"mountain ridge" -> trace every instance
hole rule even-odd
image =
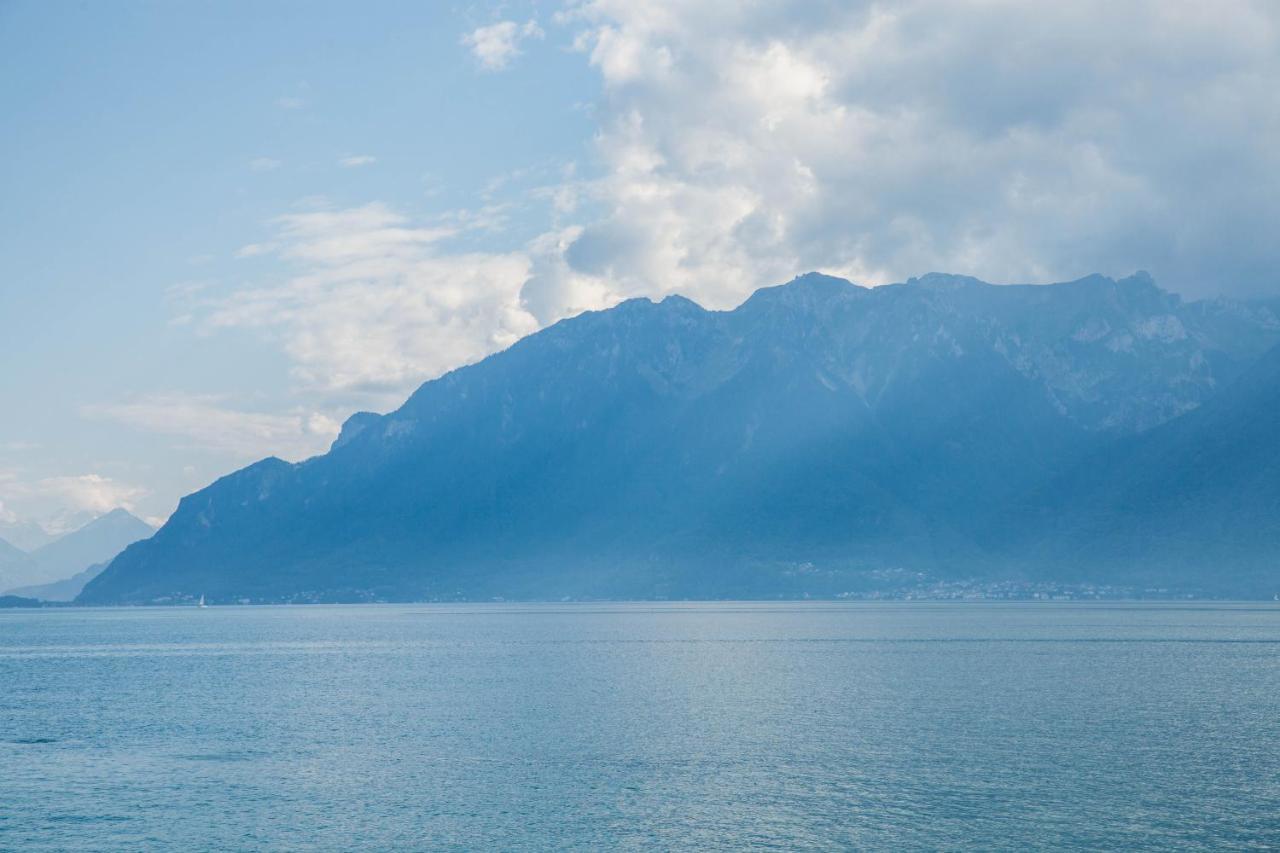
[[[968,277],[932,274],[901,284],[866,289],[830,276],[809,274],[755,293],[733,311],[709,311],[684,297],[633,300],[561,321],[484,360],[425,383],[391,414],[359,413],[348,419],[329,453],[297,464],[265,459],[184,498],[170,521],[149,540],[128,548],[80,594],[83,602],[182,600],[204,594],[230,600],[340,600],[494,597],[604,597],[832,595],[869,588],[878,572],[900,568],[946,578],[979,571],[1009,577],[1029,574],[1007,550],[1001,519],[1110,442],[1145,433],[1200,407],[1280,340],[1280,322],[1270,305],[1185,303],[1141,273],[1118,281],[1095,275],[1060,285],[990,285]]]
[[[58,583],[82,572],[90,566],[109,561],[127,545],[150,535],[153,531],[152,527],[122,508],[117,508],[91,520],[82,526],[24,555],[22,559],[9,565],[3,580],[5,585],[0,592]]]

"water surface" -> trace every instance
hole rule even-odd
[[[1269,605],[1039,604],[716,604],[344,606],[0,611],[0,849],[703,848],[1135,848],[1280,846],[1280,609]]]

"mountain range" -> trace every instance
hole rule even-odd
[[[58,536],[48,531],[41,525],[33,521],[7,520],[0,520],[0,540],[24,553],[33,551],[55,540]],[[71,524],[71,528],[79,527],[93,519],[85,519],[78,524]]]
[[[81,577],[92,567],[103,566],[129,544],[148,537],[154,532],[153,528],[124,509],[115,509],[28,553],[0,541],[0,591],[53,600],[72,600],[89,577],[68,586],[63,583],[74,576]],[[44,585],[57,585],[55,589],[44,590]]]
[[[111,560],[96,563],[68,577],[55,581],[13,588],[7,591],[12,595],[47,602],[73,602],[89,582],[106,568]]]
[[[1128,590],[1270,597],[1280,584],[1280,302],[1182,301],[1142,273],[1117,281],[1099,275],[1055,285],[995,285],[942,273],[871,289],[815,273],[757,292],[734,311],[709,311],[684,298],[638,299],[562,321],[489,358],[426,383],[393,413],[353,415],[328,453],[297,464],[266,458],[187,497],[156,535],[129,547],[81,592],[80,602],[230,601],[330,601],[510,598],[755,598],[870,594],[926,582],[1073,583]]]

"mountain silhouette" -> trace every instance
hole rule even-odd
[[[1132,515],[1133,530],[1086,542],[1094,555],[1090,567],[1068,566],[1074,547],[1107,513],[1105,501],[1138,500],[1124,489],[1175,488],[1154,474],[1160,460],[1196,474],[1199,506],[1216,507],[1275,445],[1240,425],[1213,465],[1197,457],[1205,431],[1266,415],[1267,391],[1245,391],[1269,382],[1263,354],[1280,342],[1280,319],[1269,304],[1224,301],[1184,302],[1141,273],[1118,281],[1096,275],[1064,284],[995,286],[962,276],[932,274],[897,285],[865,289],[819,273],[761,290],[733,311],[711,312],[682,297],[633,300],[557,323],[495,355],[426,383],[393,413],[354,415],[329,453],[297,464],[266,458],[187,497],[157,535],[128,548],[81,592],[81,602],[151,602],[195,598],[254,601],[825,596],[873,591],[903,578],[1054,578],[1144,584],[1165,569],[1138,531],[1159,529],[1145,509]],[[1186,564],[1168,579],[1200,589],[1262,590],[1261,562],[1205,568],[1196,554],[1216,528],[1206,522],[1180,540]],[[1239,544],[1255,561],[1275,546],[1273,531]],[[1159,523],[1177,524],[1176,507],[1164,506]],[[1249,507],[1260,519],[1275,507]]]

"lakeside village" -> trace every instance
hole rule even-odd
[[[932,600],[1015,601],[1089,601],[1146,599],[1155,600],[1196,600],[1209,597],[1195,590],[1168,588],[1142,588],[1101,584],[1072,584],[1048,581],[996,581],[977,579],[945,580],[931,579],[922,576],[918,584],[899,588],[840,593],[835,597],[842,600],[928,601]]]

